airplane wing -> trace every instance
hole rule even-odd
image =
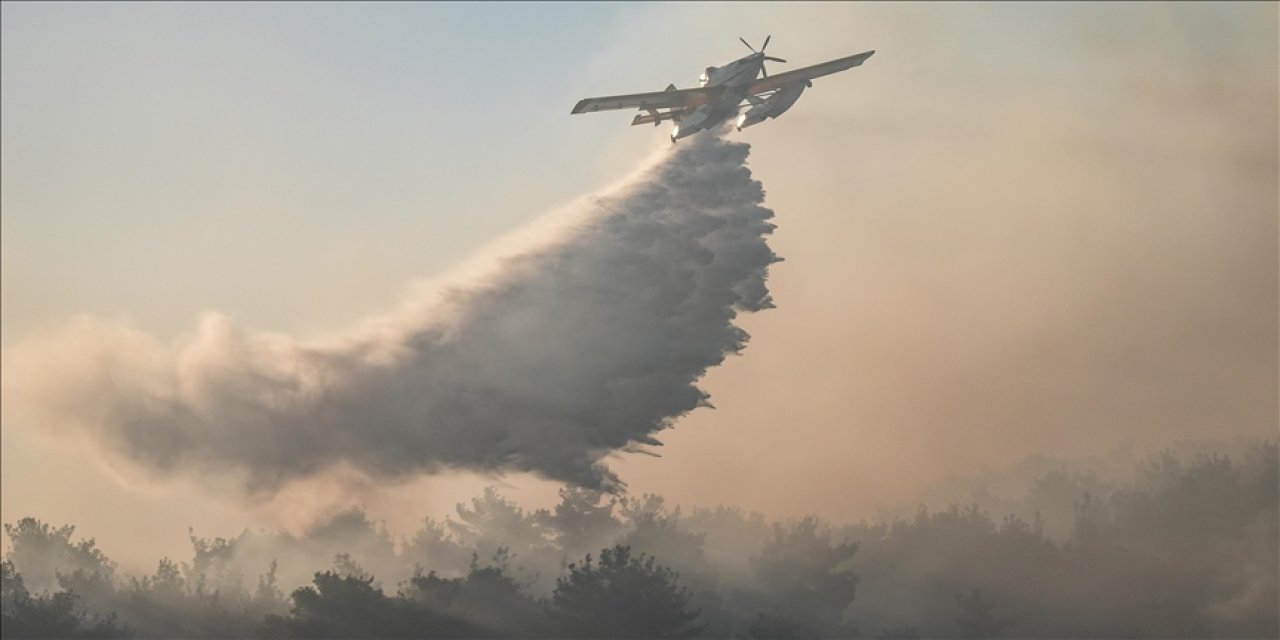
[[[860,65],[876,51],[872,50],[850,56],[811,66],[793,70],[759,79],[750,86],[749,93],[753,95],[776,89],[793,82],[808,80],[846,70]]]
[[[610,96],[583,99],[577,103],[571,112],[573,114],[627,108],[653,109],[700,106],[715,99],[725,87],[702,87],[696,88],[624,95]]]

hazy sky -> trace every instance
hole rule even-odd
[[[906,503],[943,478],[1008,464],[1032,452],[1087,455],[1128,440],[1153,445],[1184,437],[1277,434],[1277,135],[1278,17],[1275,3],[1003,4],[672,3],[252,4],[5,3],[2,10],[2,341],[6,351],[83,314],[127,322],[165,342],[193,332],[200,313],[215,309],[252,328],[300,336],[327,335],[394,307],[414,282],[439,274],[536,216],[620,178],[666,140],[666,128],[628,127],[630,113],[567,115],[580,97],[694,85],[702,68],[746,54],[737,37],[758,43],[772,33],[773,72],[876,48],[866,66],[818,81],[785,117],[732,136],[753,144],[751,162],[779,226],[770,243],[787,261],[772,267],[770,285],[778,307],[743,319],[751,344],[704,379],[717,410],[698,409],[665,434],[661,458],[623,457],[612,465],[635,492],[653,491],[685,504],[727,502],[782,515],[811,511],[847,519]],[[231,535],[244,526],[298,526],[327,509],[357,501],[398,528],[446,510],[493,479],[449,473],[390,488],[330,476],[249,507],[216,479],[158,483],[110,467],[85,443],[57,440],[7,419],[3,425],[3,521],[27,515],[79,525],[114,557],[153,560],[158,550],[185,556],[186,525],[208,535]],[[551,483],[508,475],[511,492],[535,503],[555,494]]]

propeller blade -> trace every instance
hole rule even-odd
[[[764,52],[771,38],[771,35],[767,35],[765,40],[761,47],[760,52]]]
[[[739,40],[749,49],[754,53],[756,53],[756,51],[746,40],[739,36]]]
[[[763,64],[761,66],[761,71],[763,78],[767,78],[768,76],[767,70],[765,68]]]
[[[766,56],[763,58],[766,60],[778,62],[783,63],[788,62],[784,59],[774,57]]]

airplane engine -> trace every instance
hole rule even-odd
[[[738,130],[761,122],[768,118],[775,118],[790,108],[796,101],[804,90],[812,84],[805,81],[783,86],[762,102],[753,106],[739,116],[736,125]]]

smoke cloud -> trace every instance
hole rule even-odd
[[[705,371],[744,348],[749,336],[733,323],[738,313],[772,307],[765,281],[768,265],[779,260],[766,243],[772,212],[761,205],[765,192],[745,165],[750,146],[702,134],[674,148],[631,181],[564,214],[573,219],[566,231],[509,256],[484,279],[449,282],[427,301],[334,340],[310,341],[248,330],[219,314],[205,316],[194,335],[167,345],[124,324],[83,318],[60,334],[16,346],[6,357],[6,426],[88,434],[110,452],[159,475],[181,472],[243,472],[248,490],[267,494],[287,483],[345,463],[373,478],[394,479],[451,468],[529,472],[591,488],[620,489],[624,483],[601,462],[610,452],[660,445],[654,435],[710,399],[696,384]]]

